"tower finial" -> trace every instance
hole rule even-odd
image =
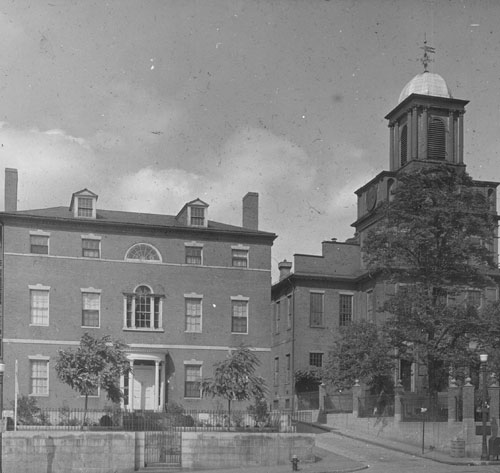
[[[419,49],[424,49],[424,53],[423,58],[420,59],[420,60],[424,66],[424,72],[428,72],[428,67],[429,63],[435,61],[429,57],[428,53],[436,54],[435,53],[435,48],[427,45],[426,35],[424,35],[424,46]]]

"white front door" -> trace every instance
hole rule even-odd
[[[134,409],[153,410],[156,408],[154,400],[154,395],[155,391],[154,386],[155,379],[153,366],[134,366],[133,373],[133,403]]]

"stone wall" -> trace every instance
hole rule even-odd
[[[293,455],[297,455],[301,462],[315,461],[313,450],[315,442],[314,435],[306,434],[241,433],[243,434],[224,432],[182,432],[182,467],[187,468],[221,468],[255,466],[269,466],[289,463]]]
[[[140,456],[136,450],[136,446],[141,446],[140,438],[144,433],[126,432],[87,432],[65,431],[19,431],[15,432],[4,432],[3,437],[3,446],[2,469],[3,473],[67,473],[89,471],[96,473],[109,473],[113,472],[132,473],[139,465]]]

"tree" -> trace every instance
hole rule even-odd
[[[373,323],[365,321],[360,321],[341,328],[328,355],[323,372],[322,378],[340,390],[350,389],[356,380],[366,383],[374,394],[378,394],[383,391],[387,393],[391,392],[393,388],[391,375],[394,362],[394,358],[391,354],[389,339],[383,331]]]
[[[405,284],[383,305],[388,317],[385,329],[391,343],[401,358],[426,365],[429,391],[432,395],[440,390],[443,379],[448,380],[448,368],[470,356],[467,347],[468,340],[480,337],[484,332],[484,325],[473,303],[462,297],[470,289],[481,289],[490,284],[496,273],[492,251],[496,220],[486,194],[463,170],[435,165],[400,174],[392,198],[378,209],[379,220],[368,234],[363,244],[364,261],[371,272],[389,282]]]
[[[209,395],[226,399],[228,403],[228,412],[230,419],[231,405],[231,401],[240,401],[249,400],[253,398],[261,399],[266,394],[265,380],[261,377],[256,375],[256,369],[261,364],[256,355],[247,346],[241,346],[236,349],[230,350],[226,359],[218,362],[214,364],[214,373],[213,378],[208,378],[202,381],[202,391],[204,395]]]
[[[130,364],[125,353],[126,345],[119,341],[112,341],[109,335],[97,340],[86,332],[81,338],[79,348],[74,351],[70,349],[64,350],[58,350],[58,356],[55,367],[58,376],[61,381],[67,384],[85,398],[84,407],[85,411],[84,418],[85,422],[88,405],[88,396],[96,392],[99,387],[103,388],[107,393],[108,399],[115,403],[119,402],[123,396],[120,386],[120,376],[130,373]]]

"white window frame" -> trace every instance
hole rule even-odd
[[[351,310],[350,319],[349,323],[352,323],[354,320],[355,306],[355,296],[354,298],[355,293],[354,292],[346,291],[340,291],[339,294],[339,305],[338,303],[339,311],[339,315],[338,322],[339,326],[345,326],[350,325],[345,323],[341,324],[340,304],[341,296],[350,296],[351,298]]]
[[[82,302],[82,318],[81,323],[83,328],[90,328],[94,329],[96,328],[100,328],[101,324],[100,325],[101,319],[101,296],[102,290],[93,288],[94,287],[89,287],[91,288],[81,288]],[[98,325],[94,326],[95,325],[85,325],[83,324],[84,320],[84,310],[86,310],[84,304],[84,295],[87,294],[92,294],[97,295],[99,296],[98,303],[99,301],[98,316]]]
[[[249,257],[250,247],[244,245],[238,244],[240,245],[231,245],[231,266],[237,268],[249,268]],[[245,261],[245,265],[234,265],[235,260],[241,261]],[[240,255],[235,257],[235,252],[240,252]],[[244,255],[241,253],[245,253]]]
[[[194,241],[192,242],[186,242],[184,243],[185,249],[185,258],[184,263],[188,265],[196,266],[200,266],[204,264],[204,256],[203,252],[204,244],[200,243]],[[187,260],[187,252],[188,248],[195,248],[200,250],[200,263],[188,263]]]
[[[208,210],[206,206],[198,205],[189,205],[187,211],[187,217],[188,225],[193,227],[206,228],[208,225]],[[201,218],[197,216],[193,216],[193,209],[201,209],[203,212],[203,223],[201,224],[194,224],[192,221],[193,218]]]
[[[29,291],[30,309],[30,326],[45,327],[49,326],[50,322],[50,286],[46,286],[41,284],[37,284],[28,286]],[[45,292],[47,295],[47,323],[33,323],[33,301],[32,296],[34,291],[39,292]]]
[[[184,294],[185,304],[185,333],[202,333],[203,327],[203,295],[198,294],[194,293]],[[199,321],[199,330],[188,330],[188,320],[187,305],[189,300],[195,300],[199,301],[200,310]],[[193,315],[189,317],[194,317]]]
[[[309,366],[313,366],[315,367],[322,368],[324,363],[324,352],[320,351],[313,351],[309,352],[309,358],[308,363],[309,361]],[[319,366],[316,364],[312,364],[311,361],[311,356],[313,355],[321,355],[321,366]]]
[[[123,318],[123,331],[136,331],[159,332],[164,331],[163,326],[163,302],[164,296],[155,294],[151,287],[146,284],[140,284],[134,289],[133,293],[124,295]],[[136,320],[135,312],[136,304],[136,296],[138,288],[143,286],[149,289],[151,301],[150,302],[152,322],[151,327],[136,327]],[[158,314],[158,327],[154,328],[154,299],[159,297]],[[131,327],[127,326],[127,303],[129,297],[132,297],[131,306]]]
[[[127,249],[125,256],[125,261],[135,263],[140,263],[157,264],[162,263],[162,256],[160,251],[154,246],[148,243],[143,242],[139,242],[134,244]],[[158,260],[154,259],[154,260],[139,258],[129,258],[128,256],[131,250],[136,247],[144,245],[148,247],[154,251],[158,255]]]
[[[237,296],[233,296],[229,299],[231,299],[231,334],[247,335],[249,332],[249,311],[250,313],[249,306],[249,298],[241,295]],[[235,302],[246,302],[246,316],[235,316],[238,318],[246,318],[246,332],[233,332],[233,318],[235,317],[233,309]]]
[[[310,290],[309,293],[309,327],[314,328],[321,328],[325,327],[325,291],[321,290]],[[312,324],[312,318],[311,316],[312,314],[311,297],[313,294],[322,296],[322,309],[321,324]]]
[[[30,254],[39,255],[50,255],[50,232],[48,232],[40,230],[35,230],[37,231],[30,231],[29,234],[30,241],[29,242],[30,250]],[[31,237],[43,237],[47,238],[47,253],[34,253],[32,252],[32,248]]]
[[[82,247],[82,256],[83,258],[96,259],[100,259],[102,255],[101,250],[101,243],[102,237],[92,234],[89,234],[85,235],[81,235]],[[98,247],[97,252],[98,250],[98,255],[97,257],[89,256],[85,256],[84,253],[85,248],[83,247],[85,239],[86,240],[98,241]]]
[[[50,357],[46,356],[38,355],[33,356],[28,356],[29,364],[29,384],[30,390],[29,397],[48,397],[50,392]],[[38,393],[33,393],[33,380],[35,379],[33,376],[33,362],[43,362],[46,367],[46,392]],[[36,379],[42,379],[41,377]]]
[[[201,382],[203,378],[203,362],[198,360],[193,359],[191,360],[186,360],[183,362],[184,368],[184,384],[183,395],[184,399],[200,400],[202,399]],[[187,375],[187,367],[199,367],[199,381],[200,385],[199,392],[199,396],[194,397],[190,396],[187,396],[186,383],[188,382]]]

